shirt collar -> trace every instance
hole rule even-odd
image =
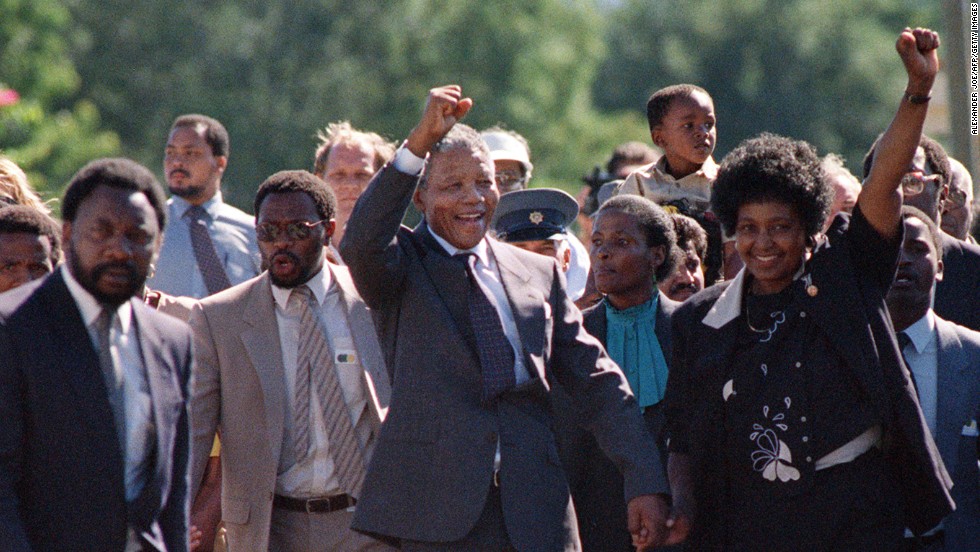
[[[200,205],[208,214],[212,220],[217,218],[218,211],[223,201],[222,195],[219,188],[212,198]],[[182,218],[192,206],[188,201],[178,196],[172,196],[171,201],[176,211],[178,218]]]
[[[927,347],[934,335],[935,327],[935,315],[931,307],[923,317],[922,317],[903,331],[910,339],[917,353],[921,354]]]
[[[310,278],[304,285],[309,287],[316,299],[318,304],[322,305],[332,283],[330,271],[325,263],[319,272]],[[271,287],[275,302],[282,310],[286,310],[289,298],[294,288],[286,288],[277,286],[272,283]]]
[[[699,170],[679,179],[675,179],[666,169],[666,156],[661,156],[660,160],[649,166],[649,174],[656,172],[661,180],[675,180],[680,182],[692,177],[714,181],[717,175],[718,165],[710,155]]]
[[[62,264],[61,269],[65,283],[79,310],[86,328],[91,326],[102,312],[103,307],[74,277],[66,264]],[[128,300],[117,308],[116,312],[122,333],[128,333],[132,318],[132,306]]]
[[[706,325],[715,329],[719,329],[726,324],[740,315],[743,302],[744,289],[748,276],[746,268],[743,266],[731,283],[721,294],[702,321]],[[806,271],[806,263],[804,262],[794,275],[793,282],[803,277],[805,284],[810,276]]]
[[[607,299],[605,302],[607,317],[608,320],[626,321],[627,320],[642,320],[645,322],[649,319],[655,329],[656,323],[656,312],[658,308],[659,298],[659,292],[655,292],[652,298],[644,303],[620,310],[615,308]]]
[[[719,329],[726,324],[740,315],[743,294],[743,290],[747,272],[744,266],[718,298],[712,307],[702,321],[706,325],[715,329]]]
[[[451,256],[455,255],[462,252],[468,252],[473,253],[484,266],[490,266],[488,249],[486,239],[482,239],[476,246],[465,250],[457,248],[441,237],[434,232],[431,227],[428,227],[430,233],[440,246]]]

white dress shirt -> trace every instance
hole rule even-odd
[[[351,491],[342,488],[336,475],[321,404],[314,385],[310,386],[311,398],[310,407],[314,415],[311,437],[315,451],[301,462],[297,462],[293,446],[295,392],[297,371],[302,297],[293,293],[293,288],[282,288],[272,285],[281,347],[286,395],[283,439],[275,493],[294,498],[313,498],[330,496]],[[330,270],[325,267],[306,283],[320,305],[315,314],[328,333],[327,338],[345,400],[354,424],[368,405],[362,365],[356,352],[338,287],[331,277]]]
[[[126,302],[118,307],[110,329],[111,354],[117,377],[122,377],[124,394],[126,429],[125,478],[126,501],[132,501],[139,495],[149,477],[153,459],[151,455],[156,438],[151,396],[144,362],[139,343],[138,333],[130,303]],[[99,341],[95,323],[102,310],[102,306],[72,275],[65,264],[61,269],[67,287],[79,310],[94,347],[98,352]]]
[[[930,431],[935,435],[936,429],[938,373],[938,356],[935,315],[931,307],[924,316],[904,330],[912,342],[902,352],[910,370],[914,377],[919,401]]]

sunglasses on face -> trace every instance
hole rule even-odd
[[[256,236],[259,241],[267,242],[271,242],[283,239],[291,241],[306,239],[310,237],[314,228],[323,223],[328,221],[328,218],[314,222],[309,222],[305,221],[290,223],[282,227],[268,222],[260,224],[256,226]]]
[[[926,183],[935,183],[938,188],[941,176],[937,174],[933,175],[925,175],[920,171],[913,171],[905,174],[901,181],[901,187],[905,196],[912,196],[920,194],[924,191]]]

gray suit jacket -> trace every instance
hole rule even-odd
[[[97,353],[60,272],[55,272],[43,281],[0,301],[0,316],[6,318],[0,336],[0,542],[4,551],[39,550],[123,550],[127,537],[127,523],[139,529],[145,549],[173,552],[187,550],[189,426],[188,399],[192,357],[190,332],[184,323],[154,311],[135,298],[131,302],[150,389],[156,435],[153,471],[141,494],[128,505],[125,498],[124,457],[120,450]],[[34,291],[20,304],[23,292]]]
[[[980,472],[977,461],[977,421],[975,417],[980,407],[980,333],[936,317],[938,381],[937,414],[935,440],[941,456],[954,484],[951,493],[956,503],[956,510],[945,518],[944,525],[946,531],[945,550],[961,552],[980,551]]]
[[[412,231],[399,225],[417,181],[389,164],[376,175],[355,206],[340,249],[362,296],[380,318],[382,346],[393,375],[392,407],[380,435],[353,523],[355,530],[397,538],[431,542],[451,542],[465,537],[476,524],[491,485],[495,451],[499,440],[501,452],[501,492],[504,516],[511,543],[519,550],[557,550],[577,547],[567,485],[556,448],[548,391],[557,380],[585,412],[585,419],[603,447],[625,473],[625,498],[668,490],[653,441],[644,438],[643,422],[623,375],[595,339],[583,330],[580,312],[568,298],[560,269],[553,260],[488,239],[519,333],[525,361],[533,379],[488,406],[481,403],[481,368],[466,306],[468,283],[465,271],[439,247],[424,224]]]
[[[190,322],[194,333],[197,360],[192,407],[194,419],[192,477],[194,496],[200,483],[216,430],[221,432],[222,482],[222,516],[227,530],[229,548],[237,551],[268,551],[269,528],[283,433],[286,395],[282,353],[271,285],[267,272],[259,276],[200,301],[193,309]],[[346,308],[352,337],[365,373],[365,384],[370,396],[369,409],[382,420],[390,397],[390,387],[370,313],[358,296],[346,268],[325,263],[324,270],[329,270],[340,289],[343,303]],[[370,450],[374,435],[362,435]]]

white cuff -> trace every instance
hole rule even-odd
[[[393,162],[393,166],[398,170],[403,173],[411,175],[416,175],[420,174],[424,165],[424,159],[417,156],[408,149],[404,142],[396,152]]]

